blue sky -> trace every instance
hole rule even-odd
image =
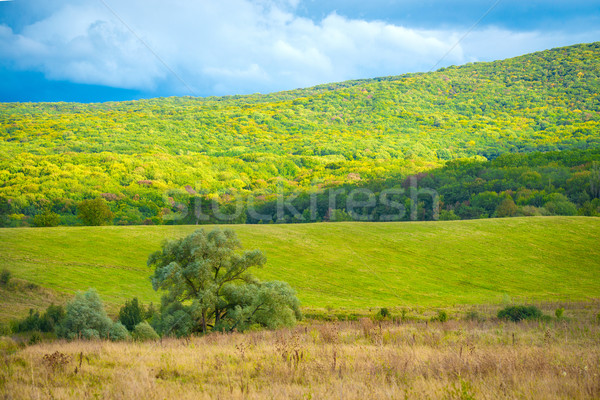
[[[184,95],[202,96],[265,93],[351,79],[393,75],[476,61],[490,61],[555,47],[600,40],[600,1],[504,0],[477,1],[399,0],[175,0],[167,1],[145,0],[0,0],[0,101],[69,101],[92,102]]]

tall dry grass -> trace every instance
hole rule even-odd
[[[60,341],[30,346],[10,354],[5,351],[1,358],[0,397],[7,399],[65,398],[166,399],[239,399],[243,398],[310,399],[340,398],[347,399],[389,398],[448,399],[600,399],[600,326],[591,317],[568,321],[509,323],[494,321],[405,322],[401,323],[367,321],[328,323],[313,323],[286,330],[253,332],[244,334],[213,334],[188,340],[169,339],[154,343],[68,342]]]

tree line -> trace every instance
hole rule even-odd
[[[275,193],[256,195],[234,191],[220,197],[184,191],[167,191],[161,196],[146,191],[147,197],[138,196],[134,198],[109,196],[86,199],[78,202],[59,199],[52,202],[44,199],[22,208],[15,202],[0,196],[0,225],[5,226],[28,226],[131,224],[208,224],[231,223],[293,223],[339,221],[384,221],[469,219],[496,217],[553,215],[600,216],[600,149],[589,149],[502,155],[493,160],[467,159],[449,161],[442,167],[416,174],[400,174],[388,176],[382,179],[358,180],[348,184],[325,186],[317,184],[304,191],[280,185]]]

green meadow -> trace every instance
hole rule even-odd
[[[303,306],[312,309],[364,310],[375,307],[449,307],[459,305],[500,303],[507,298],[535,301],[587,300],[600,297],[600,217],[529,217],[440,222],[282,224],[229,226],[238,233],[245,249],[260,249],[267,254],[267,265],[254,273],[263,280],[286,280],[296,289]],[[150,270],[146,265],[147,256],[158,248],[164,239],[182,237],[197,229],[212,229],[212,226],[106,226],[102,227],[73,227],[0,229],[2,267],[10,270],[16,282],[25,281],[36,284],[45,296],[63,299],[78,290],[96,288],[112,312],[126,300],[136,296],[144,302],[160,302],[160,294],[153,291],[149,280]],[[2,309],[23,310],[26,293],[9,295],[3,288]]]

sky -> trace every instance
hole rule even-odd
[[[550,48],[600,41],[600,0],[461,0],[176,0],[0,0],[0,102],[57,101],[98,102],[172,96],[213,96],[275,92],[326,83],[434,70],[445,66],[507,58]]]

